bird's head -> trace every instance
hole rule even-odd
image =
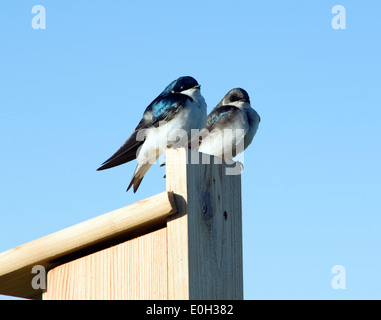
[[[223,105],[233,104],[233,105],[239,102],[246,103],[250,104],[250,99],[248,94],[244,89],[240,88],[237,88],[230,90],[224,97],[220,103]]]
[[[170,84],[167,87],[164,91],[168,94],[169,93],[180,93],[187,90],[192,89],[197,89],[199,90],[201,86],[198,83],[193,77],[188,76],[184,76],[175,80]]]

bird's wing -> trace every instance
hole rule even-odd
[[[200,132],[199,136],[189,142],[188,147],[193,148],[198,147],[205,138],[215,129],[224,130],[222,129],[231,127],[234,116],[237,112],[241,112],[239,108],[231,105],[224,105],[218,104],[212,111],[208,116],[206,122],[205,126]]]
[[[143,141],[137,141],[136,139],[137,133],[136,129],[132,134],[117,151],[98,168],[97,171],[107,169],[136,159],[138,148],[142,145]]]
[[[185,105],[187,101],[192,101],[192,98],[186,95],[179,93],[172,93],[164,96],[160,96],[152,102],[150,106],[145,110],[152,115],[152,119],[151,117],[149,126],[154,127],[158,127],[162,121],[168,122],[168,121],[172,120]]]
[[[179,111],[185,104],[187,100],[193,99],[186,95],[175,93],[165,95],[161,95],[154,100],[145,110],[143,117],[134,131],[131,135],[118,150],[97,169],[98,171],[114,167],[133,160],[136,159],[139,147],[143,144],[144,140],[141,139],[137,140],[137,138],[139,131],[153,127],[158,127],[162,121],[170,121]]]
[[[204,129],[208,130],[210,133],[213,129],[217,128],[221,130],[230,125],[234,117],[234,116],[237,112],[241,112],[240,109],[234,106],[230,105],[222,105],[217,107],[209,114],[207,118],[205,127]]]

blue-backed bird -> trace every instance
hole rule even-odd
[[[135,194],[144,176],[153,163],[157,160],[162,152],[168,147],[187,146],[191,135],[191,129],[196,129],[201,130],[204,126],[206,122],[207,112],[207,107],[204,99],[200,91],[200,86],[194,78],[189,76],[183,76],[170,83],[157,98],[153,100],[145,110],[142,118],[132,134],[116,152],[108,159],[96,170],[102,170],[117,166],[130,161],[137,159],[137,165],[131,181],[127,189],[127,192],[132,186]]]

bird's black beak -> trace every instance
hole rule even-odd
[[[201,87],[201,85],[197,84],[199,85],[194,86],[195,89],[200,89]]]

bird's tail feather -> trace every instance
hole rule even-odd
[[[136,193],[144,177],[144,176],[151,166],[153,164],[147,163],[145,164],[140,166],[140,165],[137,166],[133,176],[129,185],[126,191],[127,192],[133,185],[133,192]]]
[[[127,193],[131,187],[134,186],[133,191],[135,194],[140,185],[144,177],[145,176],[139,177],[134,175],[126,191]]]

